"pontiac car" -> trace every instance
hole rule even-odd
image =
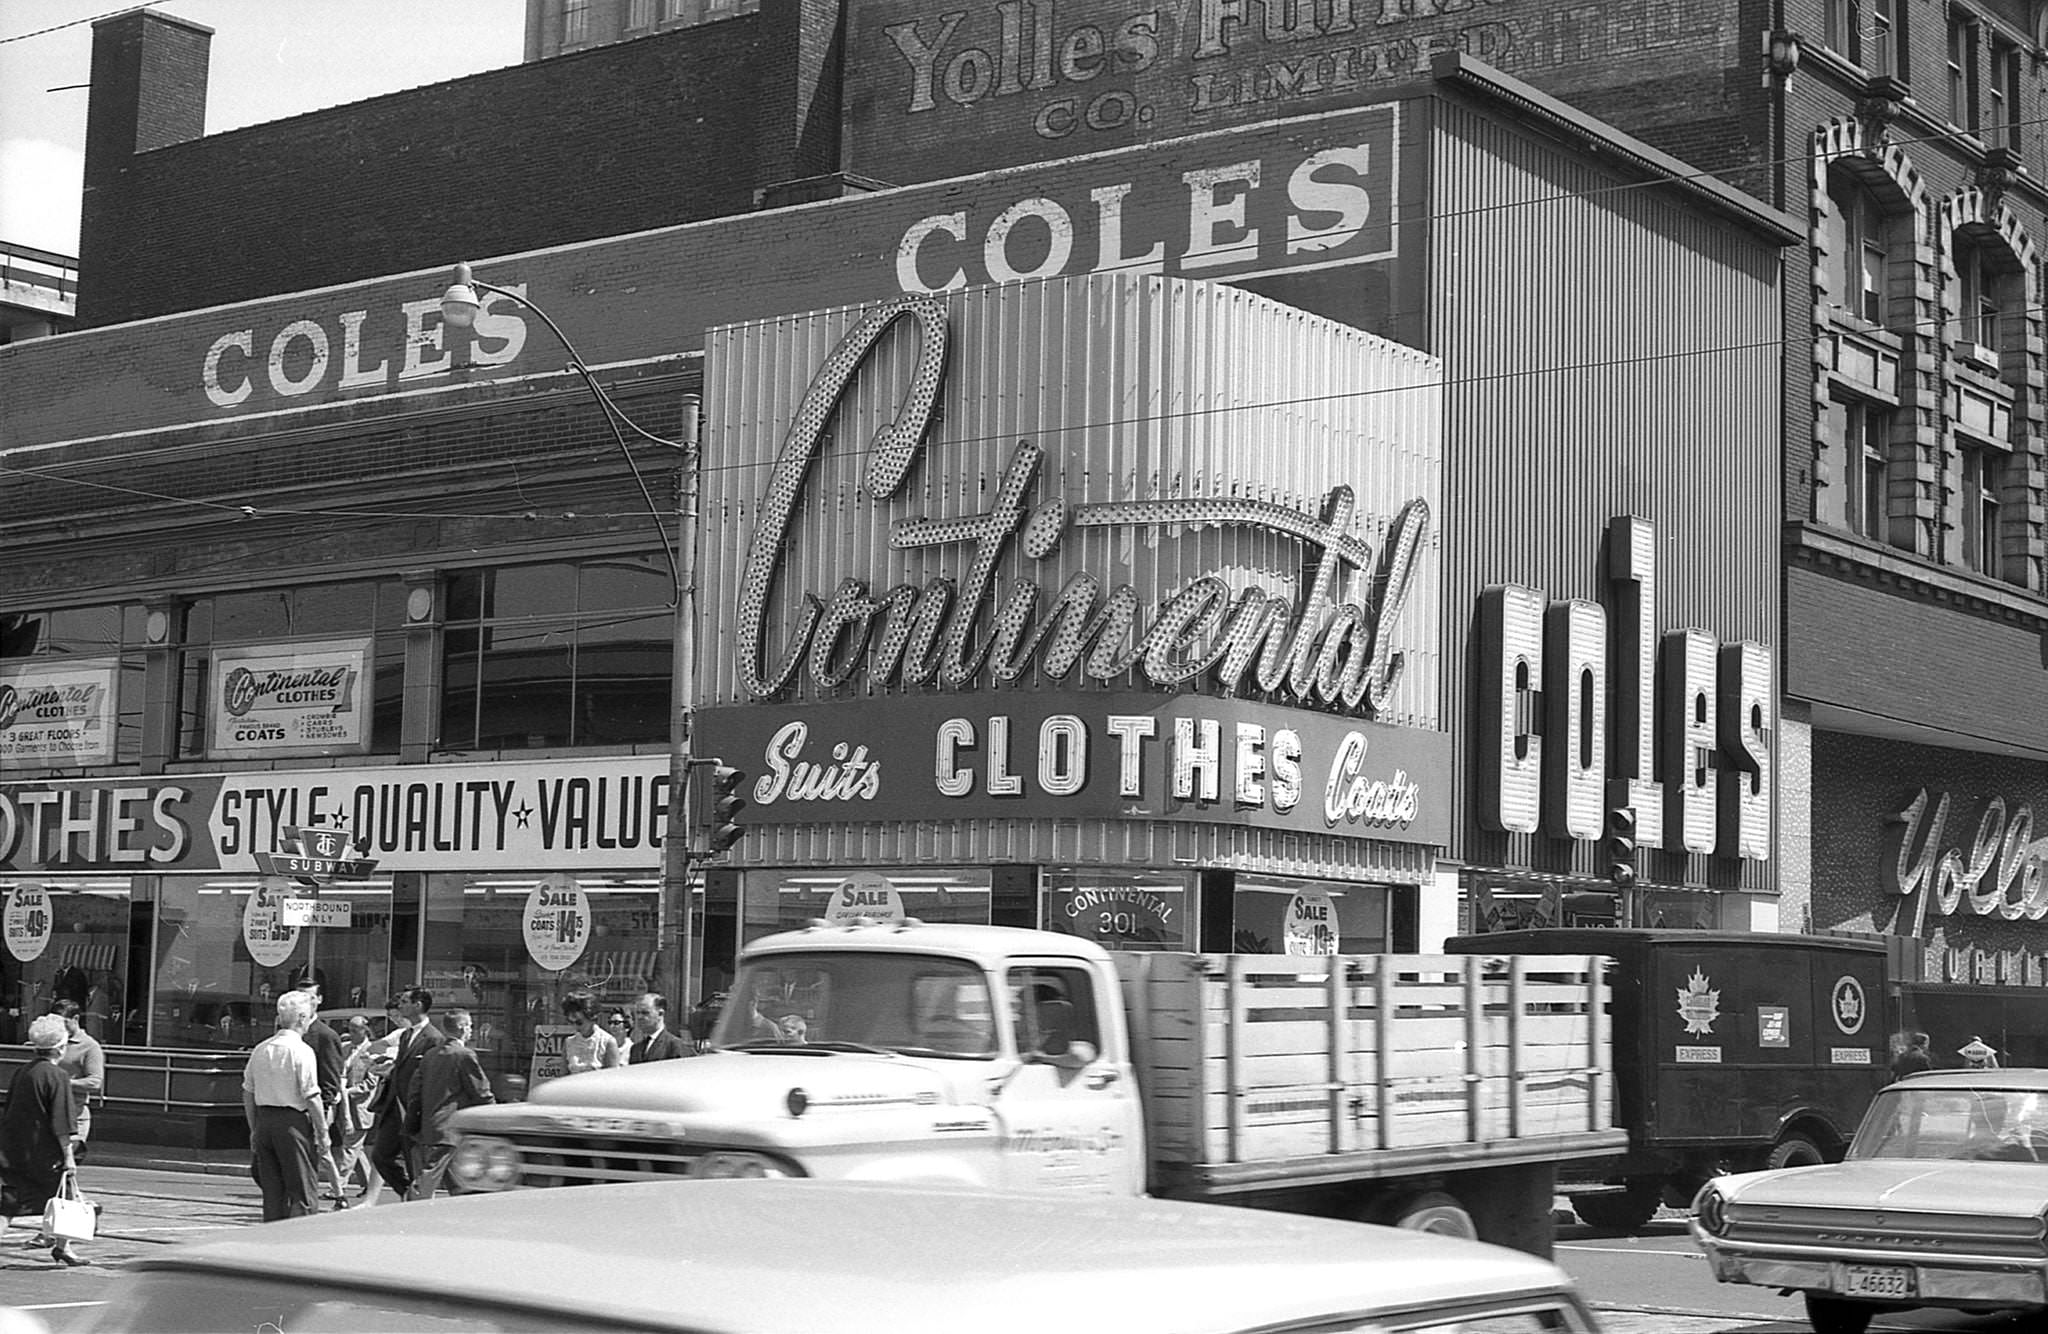
[[[1598,1329],[1564,1272],[1545,1260],[1491,1245],[1378,1226],[1205,1204],[790,1179],[723,1179],[475,1195],[294,1219],[148,1256],[123,1278],[90,1329],[158,1334],[226,1330],[336,1331],[409,1330],[567,1334],[745,1330],[753,1334],[1011,1334],[1060,1329],[1085,1334],[1275,1334],[1366,1330],[1386,1334],[1592,1334]]]
[[[2048,1311],[2048,1070],[1970,1070],[1917,1074],[1884,1089],[1868,1108],[1843,1162],[1721,1177],[1706,1184],[1694,1199],[1691,1229],[1719,1281],[1802,1291],[1815,1334],[1862,1334],[1875,1312],[1924,1306],[1975,1312]]]

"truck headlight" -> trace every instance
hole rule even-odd
[[[698,1178],[784,1178],[791,1175],[781,1164],[766,1155],[744,1152],[716,1152],[706,1154],[696,1160],[691,1167],[691,1176]]]
[[[1704,1230],[1716,1236],[1725,1234],[1727,1227],[1727,1210],[1726,1199],[1713,1183],[1701,1187],[1692,1204],[1692,1212]]]
[[[516,1184],[521,1169],[517,1148],[508,1141],[483,1136],[465,1136],[454,1149],[449,1170],[466,1190],[493,1191],[506,1189]]]

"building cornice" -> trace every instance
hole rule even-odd
[[[1807,521],[1788,521],[1783,528],[1782,547],[1786,567],[1811,570],[1831,577],[1857,579],[1927,603],[1946,604],[1963,613],[2025,626],[2033,630],[2048,631],[2048,601],[2011,586],[1961,571],[1934,565],[1909,553]]]

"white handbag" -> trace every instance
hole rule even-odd
[[[96,1211],[92,1203],[84,1198],[78,1188],[75,1172],[67,1171],[63,1175],[58,1192],[46,1205],[43,1218],[43,1232],[45,1236],[65,1240],[89,1240],[94,1237],[96,1228]]]

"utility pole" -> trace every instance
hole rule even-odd
[[[680,468],[676,483],[678,563],[672,683],[669,808],[657,916],[657,990],[677,1007],[671,1022],[684,1023],[692,1007],[692,848],[696,833],[690,789],[694,771],[691,728],[695,702],[696,579],[699,503],[701,399],[695,394],[684,395]]]

